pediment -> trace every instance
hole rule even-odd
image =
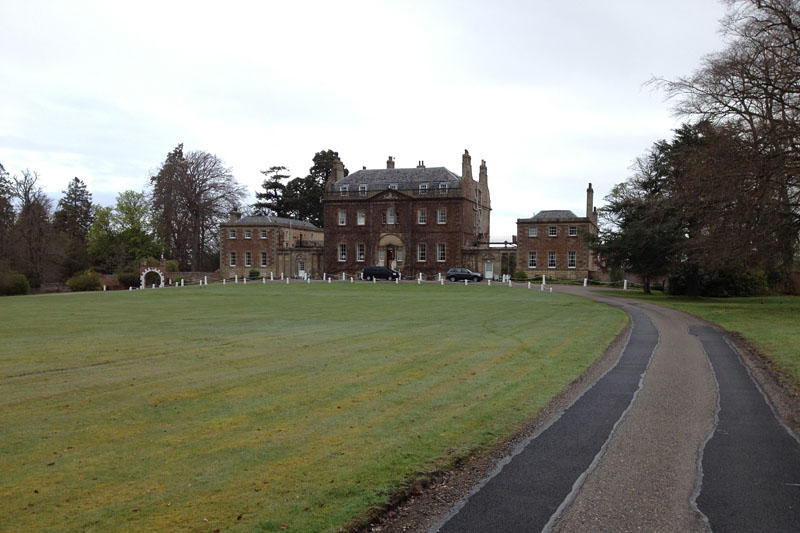
[[[393,190],[389,189],[376,194],[371,198],[374,200],[408,200],[412,198],[408,195],[398,190]]]

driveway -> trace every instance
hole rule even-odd
[[[632,317],[633,329],[616,365],[602,376],[573,403],[522,444],[430,529],[444,532],[505,531],[797,531],[800,523],[800,442],[781,422],[729,343],[724,332],[682,312],[645,303],[604,296],[576,287],[557,286],[555,290],[589,297],[622,308]]]

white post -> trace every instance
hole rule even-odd
[[[130,285],[129,287],[129,291],[132,291],[132,287]]]
[[[330,285],[331,282],[331,280],[330,276],[327,280],[327,281]]]
[[[290,279],[288,276],[286,279],[286,284],[290,284]]]
[[[373,279],[372,280],[374,285],[376,283],[376,279],[373,275]]]
[[[491,280],[489,279],[487,279],[487,286],[491,286]]]
[[[529,280],[527,283],[527,288],[530,289],[531,287],[531,283]]]
[[[417,282],[418,286],[419,285],[421,284],[421,280],[418,279]]]
[[[553,290],[552,287],[550,287],[549,291],[551,294]]]
[[[226,285],[226,278],[223,277],[223,285]]]
[[[399,278],[395,278],[395,281],[396,285],[399,284]]]
[[[181,280],[181,287],[185,286],[184,285],[184,281],[186,280],[182,279]]]
[[[440,281],[442,280],[442,276],[441,272],[439,273],[438,274],[438,280]]]
[[[343,271],[342,274],[342,281],[346,281],[346,275]]]
[[[418,275],[419,282],[420,281],[421,281],[423,276],[424,275],[420,272]]]
[[[444,280],[440,278],[440,285],[444,286],[442,285],[444,285]]]
[[[587,285],[587,278],[584,278],[583,281],[583,287],[586,287]]]
[[[238,274],[236,274],[235,277],[235,284],[238,284]]]
[[[353,283],[354,283],[354,278],[352,275],[350,278],[350,282]]]
[[[207,286],[208,285],[208,281],[207,276],[208,275],[204,276],[204,279],[203,284]]]
[[[242,279],[244,284],[246,284],[247,283],[247,279],[244,275]]]
[[[274,281],[274,272],[271,271],[270,274],[270,281]]]
[[[468,286],[468,280],[465,279],[464,281],[464,285],[467,286]]]
[[[262,277],[262,284],[265,284],[266,282],[266,277]]]
[[[285,273],[281,272],[281,278],[279,279],[283,280],[284,278],[284,274]]]
[[[540,291],[544,291],[545,286],[544,285],[543,283],[541,286],[540,284]]]
[[[512,284],[512,282],[509,278],[508,281],[508,286],[510,287],[514,286]]]
[[[628,280],[626,279],[625,278],[624,283],[623,290],[627,290],[628,284]]]
[[[542,277],[542,285],[546,285],[546,275],[543,274]]]
[[[152,289],[155,289],[156,287],[154,282],[152,285]]]
[[[306,279],[307,284],[310,284],[310,276],[307,276]]]
[[[103,285],[103,292],[106,292],[106,285]]]

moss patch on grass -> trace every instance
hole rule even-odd
[[[21,530],[209,530],[234,528],[279,531],[334,530],[372,506],[379,505],[411,475],[433,471],[491,446],[518,428],[597,358],[628,321],[618,310],[576,297],[501,287],[346,284],[247,285],[29,297],[4,299],[0,308],[0,378],[2,421],[0,440],[0,515]]]

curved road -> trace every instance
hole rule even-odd
[[[606,297],[580,288],[561,286],[555,290],[586,296],[624,309],[631,317],[634,327],[616,365],[593,384],[576,401],[521,445],[430,530],[443,532],[592,531],[800,531],[800,442],[775,416],[772,407],[726,339],[726,333],[682,312],[648,304]]]

